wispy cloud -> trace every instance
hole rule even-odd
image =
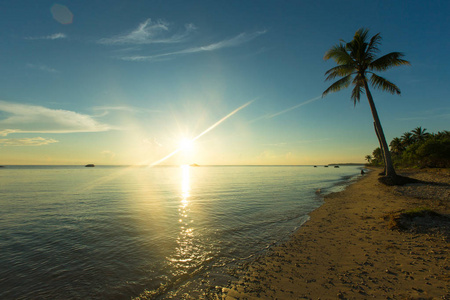
[[[177,51],[153,55],[145,56],[129,56],[121,57],[122,60],[133,61],[154,61],[164,59],[171,57],[202,52],[215,51],[224,48],[235,47],[242,44],[250,41],[261,35],[266,33],[266,31],[257,31],[252,33],[248,33],[244,32],[232,38],[224,40],[218,42],[203,46],[197,47],[193,47]]]
[[[171,33],[170,23],[160,20],[152,23],[151,19],[148,19],[142,23],[135,29],[130,32],[108,38],[103,38],[97,41],[101,44],[112,45],[139,44],[172,43],[177,43],[182,41],[197,28],[192,24],[186,24],[183,30],[175,33]]]
[[[282,147],[286,146],[291,145],[305,144],[322,142],[332,140],[329,138],[321,138],[323,139],[318,139],[302,140],[290,141],[289,143],[287,142],[272,143],[266,144],[262,144],[263,146]]]
[[[49,144],[58,142],[57,140],[49,138],[37,137],[33,138],[16,138],[0,139],[0,146],[40,146],[47,145]]]
[[[291,111],[308,104],[318,100],[322,98],[322,96],[318,96],[318,97],[313,98],[298,104],[289,108],[273,114],[267,116],[268,119],[273,118],[280,115],[284,114]]]
[[[116,155],[115,153],[109,150],[105,150],[100,153],[105,157],[109,159],[113,159]]]
[[[11,133],[60,133],[83,132],[92,132],[107,131],[115,128],[108,125],[97,122],[93,117],[71,111],[58,109],[52,109],[41,106],[13,103],[12,102],[0,101],[0,110],[8,116],[4,119],[0,120],[0,134],[4,136]]]
[[[279,147],[283,147],[289,144],[285,142],[281,142],[279,143],[275,143],[263,144],[263,146],[268,146]]]
[[[19,129],[4,129],[6,130],[1,130],[0,132],[0,136],[7,136],[9,134],[17,132],[21,132],[20,131]]]
[[[50,67],[43,64],[32,64],[30,63],[26,65],[27,68],[39,70],[44,72],[55,73],[60,73],[59,71],[55,69]]]
[[[153,113],[162,112],[159,110],[154,110],[136,107],[126,106],[96,106],[92,108],[92,109],[96,111],[102,111],[105,113],[107,113],[111,111],[119,111],[137,113],[143,113],[141,112]]]
[[[113,46],[127,46],[126,48],[113,50],[117,53],[115,58],[127,61],[159,61],[171,59],[177,56],[218,50],[223,48],[234,47],[247,42],[267,32],[266,31],[244,32],[234,37],[217,42],[201,46],[184,46],[174,50],[173,45],[171,49],[163,49],[159,48],[157,53],[142,55],[142,51],[149,51],[148,45],[154,44],[178,44],[190,41],[192,42],[191,36],[197,31],[197,27],[191,23],[184,25],[184,29],[173,29],[174,25],[163,20],[152,21],[151,19],[147,19],[136,28],[127,32],[115,36],[98,39],[96,43]],[[124,53],[132,51],[140,54],[130,55]]]
[[[249,122],[249,123],[253,123],[260,120],[265,119],[270,119],[286,113],[296,109],[305,105],[309,104],[318,100],[322,98],[322,96],[317,96],[317,97],[307,100],[291,107],[283,110],[276,113],[268,114],[261,116]]]
[[[67,35],[63,33],[56,33],[54,34],[43,36],[29,37],[25,37],[25,39],[30,40],[49,40],[66,39],[67,37]]]
[[[425,120],[430,119],[430,117],[426,117],[422,116],[420,117],[408,117],[398,118],[395,120],[402,121],[408,121],[421,120]]]
[[[440,114],[438,115],[421,116],[415,117],[408,117],[398,118],[395,120],[404,121],[414,121],[425,120],[436,119],[440,119],[444,118],[446,119],[450,118],[450,114]]]
[[[412,116],[401,117],[396,119],[396,120],[403,121],[426,120],[431,119],[440,119],[444,118],[445,119],[450,118],[450,109],[446,107],[441,107],[429,110],[425,110],[414,112],[408,113]]]
[[[146,138],[142,140],[142,142],[145,146],[150,147],[163,147],[163,145],[156,140],[156,138],[152,137],[154,138]]]

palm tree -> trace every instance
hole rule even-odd
[[[446,138],[450,138],[450,131],[444,130],[445,131],[440,132],[442,131],[438,131],[437,135],[436,133],[435,136],[436,138],[441,139]]]
[[[379,163],[379,162],[383,161],[383,158],[382,151],[378,146],[375,150],[374,148],[373,154],[372,152],[373,158],[372,160],[374,160]]]
[[[414,143],[414,139],[412,133],[410,132],[405,132],[402,136],[401,138],[403,146],[406,148]]]
[[[397,137],[395,137],[391,142],[389,145],[393,153],[397,154],[401,154],[405,149],[404,147],[401,139]]]
[[[365,158],[369,164],[370,164],[372,160],[372,156],[370,155],[366,155]]]
[[[421,142],[421,141],[425,140],[425,138],[429,136],[429,133],[427,133],[425,128],[423,129],[420,127],[418,127],[411,131],[414,140],[417,141]]]
[[[375,88],[395,94],[401,94],[400,89],[393,83],[382,77],[375,74],[374,71],[384,71],[396,66],[407,65],[411,63],[401,58],[405,55],[399,52],[392,52],[378,58],[375,56],[379,51],[378,46],[381,41],[381,37],[379,33],[375,34],[369,41],[368,30],[361,27],[355,34],[352,41],[348,42],[342,41],[338,44],[334,46],[325,53],[324,59],[327,60],[331,58],[337,63],[336,67],[332,68],[325,73],[327,76],[326,80],[331,80],[337,77],[343,77],[334,83],[323,92],[323,97],[331,92],[337,92],[353,83],[354,87],[351,96],[355,106],[360,100],[361,94],[365,93],[368,99],[374,121],[376,132],[382,146],[382,150],[386,167],[386,175],[389,177],[395,177],[396,175],[384,134],[373,99],[369,89],[369,83]]]

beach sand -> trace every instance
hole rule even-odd
[[[389,187],[377,182],[379,169],[362,176],[356,183],[347,187],[344,191],[325,196],[325,204],[310,214],[311,218],[286,243],[272,247],[267,253],[237,270],[236,280],[227,287],[222,289],[224,299],[407,299],[450,299],[450,268],[449,219],[450,175],[446,173],[412,171],[401,174],[441,185],[415,184],[399,187]],[[389,221],[401,211],[426,206],[444,216],[419,218],[405,229],[390,228],[393,224]]]

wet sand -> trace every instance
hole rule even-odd
[[[311,214],[311,219],[296,232],[288,242],[270,249],[267,254],[256,259],[237,271],[237,279],[226,288],[222,289],[224,299],[406,299],[450,299],[450,270],[449,217],[450,178],[448,174],[412,171],[404,175],[441,184],[414,184],[401,187],[389,187],[381,184],[377,181],[379,169],[364,176],[341,192],[331,194],[325,197],[325,204]],[[402,230],[390,228],[390,217],[403,210],[421,207],[426,206],[446,217],[423,221]]]

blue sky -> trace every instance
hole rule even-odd
[[[365,98],[355,108],[350,98],[351,88],[321,99],[321,93],[332,83],[324,82],[324,72],[335,65],[323,59],[324,53],[341,39],[349,41],[357,29],[364,27],[382,35],[381,55],[396,50],[404,53],[411,66],[393,69],[381,74],[398,85],[402,91],[401,96],[372,91],[388,141],[420,125],[430,132],[449,130],[450,118],[449,89],[450,75],[447,54],[449,47],[449,1],[443,1],[107,1],[3,1],[0,5],[1,17],[0,64],[0,164],[152,164],[173,153],[162,164],[196,163],[201,164],[322,164],[340,162],[361,162],[377,145],[371,113]],[[183,139],[195,140],[189,148],[175,153]]]

